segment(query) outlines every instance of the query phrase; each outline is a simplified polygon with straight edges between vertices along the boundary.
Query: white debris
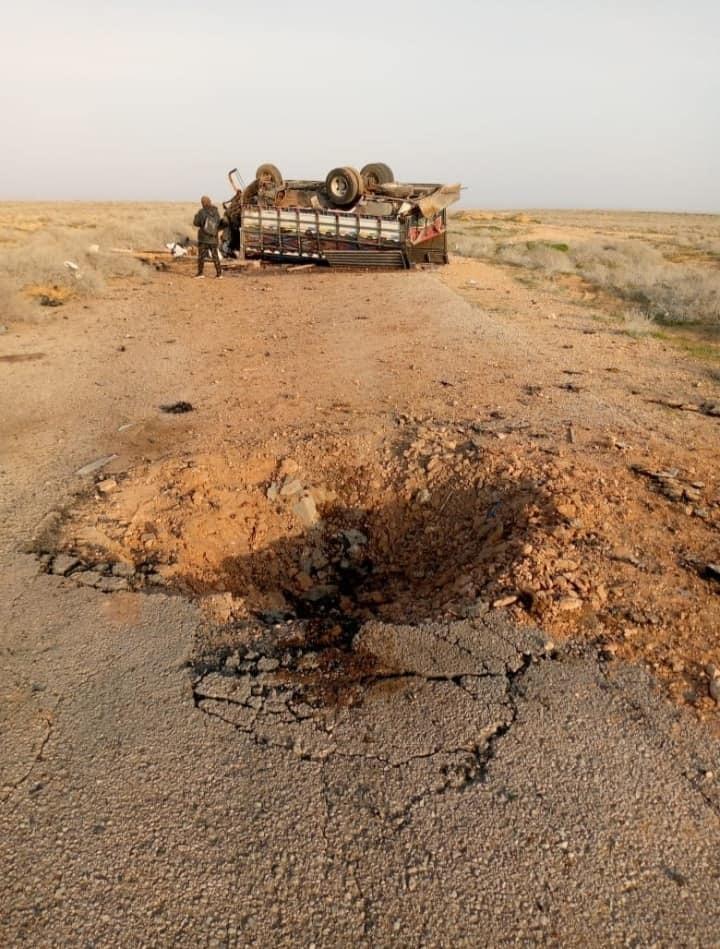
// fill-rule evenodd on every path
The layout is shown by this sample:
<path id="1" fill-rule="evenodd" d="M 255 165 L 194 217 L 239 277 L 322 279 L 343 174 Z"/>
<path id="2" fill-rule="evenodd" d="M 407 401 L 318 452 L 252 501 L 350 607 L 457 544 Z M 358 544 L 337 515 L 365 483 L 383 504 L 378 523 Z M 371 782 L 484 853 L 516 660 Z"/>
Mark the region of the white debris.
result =
<path id="1" fill-rule="evenodd" d="M 85 465 L 76 471 L 76 475 L 83 476 L 94 473 L 102 468 L 118 457 L 118 454 L 112 454 L 95 460 Z"/>

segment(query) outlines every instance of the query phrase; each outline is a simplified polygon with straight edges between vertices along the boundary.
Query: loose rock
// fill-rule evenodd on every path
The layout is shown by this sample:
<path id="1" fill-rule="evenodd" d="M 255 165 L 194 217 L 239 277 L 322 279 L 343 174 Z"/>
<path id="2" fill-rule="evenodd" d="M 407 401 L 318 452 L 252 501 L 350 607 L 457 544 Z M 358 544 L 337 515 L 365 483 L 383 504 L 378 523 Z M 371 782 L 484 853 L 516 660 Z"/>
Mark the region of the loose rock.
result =
<path id="1" fill-rule="evenodd" d="M 66 575 L 81 562 L 77 557 L 62 554 L 55 557 L 52 563 L 51 570 L 50 572 L 55 575 L 62 576 Z"/>
<path id="2" fill-rule="evenodd" d="M 515 595 L 510 595 L 495 600 L 492 604 L 494 609 L 504 608 L 513 604 L 517 602 L 519 596 Z"/>
<path id="3" fill-rule="evenodd" d="M 125 578 L 112 576 L 114 577 L 102 577 L 97 586 L 102 592 L 113 593 L 123 591 L 128 589 L 128 583 Z"/>
<path id="4" fill-rule="evenodd" d="M 558 610 L 563 611 L 575 611 L 581 609 L 583 604 L 581 600 L 575 597 L 568 596 L 563 598 L 558 601 L 557 606 Z"/>
<path id="5" fill-rule="evenodd" d="M 709 694 L 716 704 L 720 704 L 720 675 L 717 675 L 710 679 L 708 687 Z"/>
<path id="6" fill-rule="evenodd" d="M 293 505 L 293 512 L 300 521 L 304 527 L 308 528 L 316 524 L 320 519 L 314 499 L 310 496 L 306 496 Z"/>
<path id="7" fill-rule="evenodd" d="M 302 483 L 296 479 L 286 479 L 279 491 L 280 496 L 284 498 L 289 498 L 302 493 L 303 489 Z"/>
<path id="8" fill-rule="evenodd" d="M 368 544 L 368 536 L 358 530 L 350 529 L 342 532 L 343 536 L 350 547 L 357 546 L 362 546 Z"/>

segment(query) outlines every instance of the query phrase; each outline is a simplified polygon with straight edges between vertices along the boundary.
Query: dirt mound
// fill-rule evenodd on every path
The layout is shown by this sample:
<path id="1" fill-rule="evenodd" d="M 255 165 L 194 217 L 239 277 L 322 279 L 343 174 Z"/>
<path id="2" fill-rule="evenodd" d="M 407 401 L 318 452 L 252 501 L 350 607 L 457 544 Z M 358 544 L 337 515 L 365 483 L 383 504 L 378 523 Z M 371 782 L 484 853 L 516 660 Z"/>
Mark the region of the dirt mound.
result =
<path id="1" fill-rule="evenodd" d="M 537 458 L 522 461 L 483 444 L 483 436 L 457 425 L 435 429 L 406 426 L 394 446 L 340 440 L 308 443 L 280 461 L 261 453 L 248 460 L 223 456 L 208 456 L 160 462 L 105 495 L 79 520 L 66 525 L 62 546 L 79 554 L 148 566 L 169 585 L 203 600 L 218 615 L 298 616 L 318 612 L 314 604 L 333 603 L 362 621 L 376 617 L 395 622 L 468 615 L 480 598 L 493 603 L 517 591 L 517 576 L 531 577 L 527 569 L 533 554 L 544 549 L 553 535 L 570 536 L 575 529 L 567 522 L 571 493 L 558 491 L 552 464 Z M 543 598 L 528 591 L 519 596 L 537 609 Z M 566 499 L 566 514 L 557 506 Z"/>
<path id="2" fill-rule="evenodd" d="M 182 457 L 155 463 L 119 482 L 101 482 L 96 498 L 64 526 L 59 547 L 71 556 L 60 571 L 106 591 L 162 585 L 198 599 L 216 624 L 311 622 L 320 618 L 339 641 L 365 622 L 411 623 L 472 617 L 502 606 L 530 616 L 551 634 L 601 641 L 610 652 L 644 660 L 669 679 L 676 698 L 703 706 L 707 695 L 706 666 L 716 660 L 714 636 L 720 615 L 716 584 L 698 567 L 716 542 L 717 500 L 701 482 L 687 483 L 671 496 L 656 493 L 653 483 L 628 466 L 609 468 L 605 460 L 569 461 L 531 440 L 508 447 L 472 421 L 440 425 L 403 419 L 392 442 L 379 443 L 368 438 L 309 438 L 281 454 L 270 445 L 246 457 L 231 454 Z"/>

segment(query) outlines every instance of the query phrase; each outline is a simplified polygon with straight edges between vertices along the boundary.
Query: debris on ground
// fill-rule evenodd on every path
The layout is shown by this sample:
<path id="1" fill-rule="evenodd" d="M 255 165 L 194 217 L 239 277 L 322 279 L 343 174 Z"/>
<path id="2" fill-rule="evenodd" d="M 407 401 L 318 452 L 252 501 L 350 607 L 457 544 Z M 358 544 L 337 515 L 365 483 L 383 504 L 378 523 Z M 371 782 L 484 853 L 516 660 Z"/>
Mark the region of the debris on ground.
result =
<path id="1" fill-rule="evenodd" d="M 189 248 L 177 242 L 171 242 L 164 245 L 170 252 L 173 257 L 179 258 L 189 255 Z"/>
<path id="2" fill-rule="evenodd" d="M 666 407 L 705 415 L 715 417 L 720 417 L 720 401 L 705 401 L 701 403 L 694 403 L 684 402 L 680 400 L 654 399 L 646 400 L 653 404 L 658 404 Z"/>
<path id="3" fill-rule="evenodd" d="M 138 569 L 125 561 L 92 563 L 81 558 L 63 554 L 58 554 L 45 559 L 45 572 L 61 577 L 69 577 L 78 584 L 95 588 L 105 593 L 115 593 L 131 589 L 139 589 L 145 582 L 152 584 L 153 567 L 146 565 Z"/>
<path id="4" fill-rule="evenodd" d="M 173 414 L 182 414 L 194 411 L 194 407 L 189 401 L 179 401 L 174 403 L 161 405 L 160 408 L 164 413 Z"/>
<path id="5" fill-rule="evenodd" d="M 104 456 L 86 464 L 76 471 L 76 474 L 80 476 L 84 476 L 92 474 L 98 471 L 117 458 L 118 454 L 109 454 L 111 455 Z"/>
<path id="6" fill-rule="evenodd" d="M 50 572 L 55 575 L 62 576 L 66 576 L 74 568 L 80 564 L 79 558 L 68 555 L 60 554 L 51 561 Z"/>
<path id="7" fill-rule="evenodd" d="M 702 500 L 702 490 L 705 486 L 704 482 L 686 480 L 680 474 L 679 470 L 674 468 L 659 470 L 652 469 L 639 465 L 631 465 L 631 470 L 649 479 L 655 483 L 660 493 L 670 500 L 679 501 L 697 502 Z"/>

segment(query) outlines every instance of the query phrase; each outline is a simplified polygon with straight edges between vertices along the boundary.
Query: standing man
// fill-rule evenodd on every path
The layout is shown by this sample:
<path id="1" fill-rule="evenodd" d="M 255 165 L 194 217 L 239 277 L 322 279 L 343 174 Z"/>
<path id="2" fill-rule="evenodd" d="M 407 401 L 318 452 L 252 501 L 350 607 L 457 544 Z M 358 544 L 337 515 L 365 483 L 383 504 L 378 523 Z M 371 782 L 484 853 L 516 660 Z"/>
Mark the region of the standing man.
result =
<path id="1" fill-rule="evenodd" d="M 193 225 L 198 228 L 198 271 L 195 278 L 204 278 L 203 268 L 206 257 L 211 257 L 215 266 L 217 278 L 222 278 L 222 273 L 218 250 L 218 239 L 219 231 L 228 225 L 221 218 L 217 207 L 213 205 L 210 197 L 204 195 L 201 199 L 201 207 L 194 217 Z"/>

